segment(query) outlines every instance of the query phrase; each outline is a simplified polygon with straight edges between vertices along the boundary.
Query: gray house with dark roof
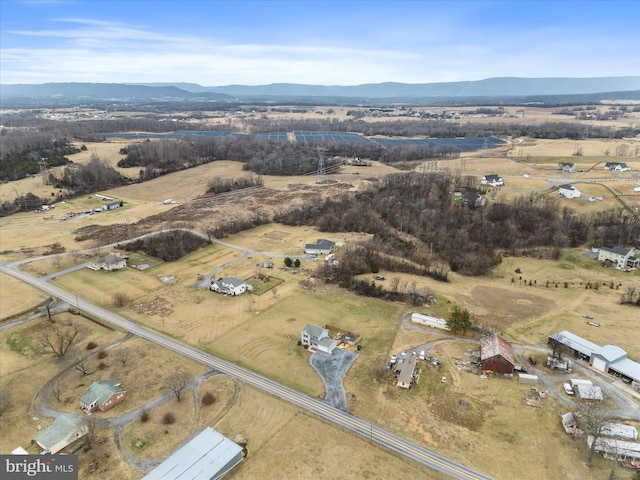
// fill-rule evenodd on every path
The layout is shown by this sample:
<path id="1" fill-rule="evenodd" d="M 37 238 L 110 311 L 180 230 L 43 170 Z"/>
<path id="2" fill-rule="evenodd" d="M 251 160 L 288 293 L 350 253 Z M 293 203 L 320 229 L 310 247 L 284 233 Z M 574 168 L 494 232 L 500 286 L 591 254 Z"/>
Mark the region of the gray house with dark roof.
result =
<path id="1" fill-rule="evenodd" d="M 85 391 L 80 401 L 80 409 L 86 413 L 90 414 L 98 410 L 103 411 L 107 410 L 119 403 L 123 401 L 126 395 L 126 391 L 121 388 L 120 382 L 113 380 L 102 380 L 91 384 Z"/>
<path id="2" fill-rule="evenodd" d="M 327 329 L 315 326 L 316 325 L 307 324 L 305 328 L 301 333 L 301 344 L 311 346 L 330 355 L 337 346 L 337 342 L 335 339 L 331 338 Z"/>
<path id="3" fill-rule="evenodd" d="M 330 241 L 325 239 L 318 239 L 315 244 L 305 244 L 305 254 L 316 254 L 314 255 L 323 254 L 328 254 L 335 250 L 336 246 L 335 242 Z"/>
<path id="4" fill-rule="evenodd" d="M 87 426 L 82 416 L 68 413 L 63 413 L 54 421 L 52 425 L 36 434 L 35 439 L 39 446 L 53 454 L 62 450 L 75 441 L 83 437 L 87 432 Z"/>

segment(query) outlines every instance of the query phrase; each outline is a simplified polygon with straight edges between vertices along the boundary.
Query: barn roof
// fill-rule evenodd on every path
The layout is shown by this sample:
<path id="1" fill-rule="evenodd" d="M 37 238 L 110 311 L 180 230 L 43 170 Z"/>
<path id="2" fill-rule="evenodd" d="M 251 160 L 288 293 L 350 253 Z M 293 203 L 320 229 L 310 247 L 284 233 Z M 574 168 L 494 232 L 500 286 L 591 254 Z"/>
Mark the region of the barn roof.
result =
<path id="1" fill-rule="evenodd" d="M 568 331 L 563 331 L 558 333 L 550 335 L 550 338 L 572 349 L 577 351 L 586 356 L 590 357 L 592 353 L 600 348 L 600 346 L 594 343 L 584 339 Z"/>
<path id="2" fill-rule="evenodd" d="M 623 349 L 618 346 L 612 345 L 606 345 L 593 351 L 591 355 L 596 355 L 600 356 L 605 359 L 608 363 L 612 363 L 622 359 L 626 358 L 627 354 Z"/>
<path id="3" fill-rule="evenodd" d="M 514 364 L 514 357 L 512 348 L 509 342 L 507 342 L 504 338 L 497 334 L 496 334 L 482 338 L 480 341 L 480 356 L 482 361 L 499 355 L 507 360 L 512 364 Z"/>

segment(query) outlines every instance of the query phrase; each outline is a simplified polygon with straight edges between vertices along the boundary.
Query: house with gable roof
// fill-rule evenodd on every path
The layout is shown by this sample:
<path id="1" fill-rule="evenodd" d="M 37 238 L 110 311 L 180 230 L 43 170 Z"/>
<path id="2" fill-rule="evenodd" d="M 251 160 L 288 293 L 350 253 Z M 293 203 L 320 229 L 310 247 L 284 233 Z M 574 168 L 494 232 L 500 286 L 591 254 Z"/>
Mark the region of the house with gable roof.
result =
<path id="1" fill-rule="evenodd" d="M 609 248 L 607 247 L 600 247 L 598 251 L 598 261 L 602 263 L 608 262 L 617 268 L 635 268 L 639 266 L 640 260 L 635 255 L 635 250 L 618 247 Z"/>
<path id="2" fill-rule="evenodd" d="M 575 186 L 567 184 L 563 184 L 565 185 L 561 185 L 557 188 L 559 188 L 558 192 L 560 197 L 569 198 L 579 198 L 581 195 L 581 193 Z"/>
<path id="3" fill-rule="evenodd" d="M 574 173 L 575 171 L 575 164 L 571 162 L 559 162 L 557 166 L 557 170 L 566 171 L 564 172 Z"/>
<path id="4" fill-rule="evenodd" d="M 496 174 L 487 174 L 482 177 L 481 182 L 482 185 L 490 185 L 495 187 L 498 186 L 502 186 L 504 185 L 504 181 L 502 177 Z"/>
<path id="5" fill-rule="evenodd" d="M 622 172 L 630 171 L 631 169 L 632 168 L 628 167 L 626 163 L 622 162 L 606 162 L 604 169 L 613 171 Z"/>
<path id="6" fill-rule="evenodd" d="M 239 295 L 247 291 L 247 285 L 244 281 L 231 277 L 227 277 L 225 278 L 220 278 L 212 282 L 210 289 L 215 292 L 221 293 L 221 294 L 234 296 Z"/>
<path id="7" fill-rule="evenodd" d="M 313 347 L 320 351 L 331 354 L 338 344 L 337 340 L 330 337 L 328 329 L 315 326 L 316 325 L 307 324 L 305 328 L 301 333 L 301 344 Z"/>
<path id="8" fill-rule="evenodd" d="M 40 447 L 52 454 L 59 452 L 75 441 L 85 436 L 88 429 L 83 417 L 79 415 L 67 413 L 62 413 L 49 427 L 37 433 L 34 438 Z"/>
<path id="9" fill-rule="evenodd" d="M 113 252 L 107 255 L 97 257 L 94 263 L 90 264 L 89 268 L 93 270 L 103 270 L 110 271 L 119 270 L 127 267 L 128 256 L 123 256 L 116 252 Z"/>
<path id="10" fill-rule="evenodd" d="M 119 403 L 123 401 L 126 395 L 126 391 L 121 388 L 121 383 L 116 380 L 102 380 L 91 384 L 85 391 L 80 401 L 80 409 L 86 413 L 90 414 L 98 410 L 103 411 L 107 410 Z"/>
<path id="11" fill-rule="evenodd" d="M 336 249 L 336 243 L 325 239 L 318 239 L 315 244 L 305 244 L 305 254 L 313 254 L 317 255 L 322 254 L 326 255 L 332 252 Z"/>

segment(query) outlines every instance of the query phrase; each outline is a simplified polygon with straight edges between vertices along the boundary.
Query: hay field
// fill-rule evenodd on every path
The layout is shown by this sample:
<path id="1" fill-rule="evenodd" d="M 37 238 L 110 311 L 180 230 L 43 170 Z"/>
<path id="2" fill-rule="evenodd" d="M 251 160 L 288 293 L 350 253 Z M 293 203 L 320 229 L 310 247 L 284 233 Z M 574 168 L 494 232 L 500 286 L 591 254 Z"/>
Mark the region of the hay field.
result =
<path id="1" fill-rule="evenodd" d="M 0 272 L 0 289 L 2 293 L 0 297 L 0 322 L 4 319 L 21 313 L 28 309 L 32 308 L 37 304 L 46 300 L 48 297 L 45 293 L 6 274 Z"/>

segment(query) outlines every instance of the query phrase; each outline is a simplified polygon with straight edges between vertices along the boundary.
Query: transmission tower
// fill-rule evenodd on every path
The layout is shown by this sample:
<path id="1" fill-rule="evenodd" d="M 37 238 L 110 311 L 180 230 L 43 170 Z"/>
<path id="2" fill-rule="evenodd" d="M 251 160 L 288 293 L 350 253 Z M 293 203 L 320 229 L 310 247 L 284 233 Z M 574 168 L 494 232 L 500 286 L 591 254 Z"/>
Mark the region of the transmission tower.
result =
<path id="1" fill-rule="evenodd" d="M 46 159 L 41 159 L 41 160 L 37 162 L 40 168 L 40 172 L 42 177 L 43 184 L 47 184 L 46 177 L 46 173 L 48 165 Z"/>
<path id="2" fill-rule="evenodd" d="M 317 179 L 316 183 L 321 184 L 326 183 L 326 170 L 324 160 L 324 155 L 326 152 L 326 148 L 321 147 L 317 147 L 318 155 L 319 159 L 318 164 L 317 175 Z"/>

